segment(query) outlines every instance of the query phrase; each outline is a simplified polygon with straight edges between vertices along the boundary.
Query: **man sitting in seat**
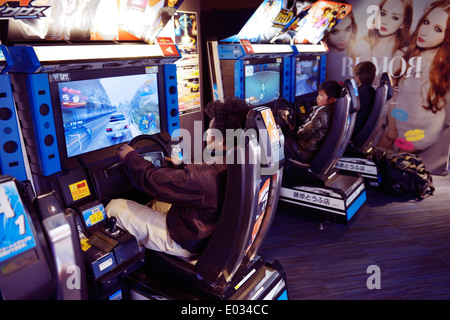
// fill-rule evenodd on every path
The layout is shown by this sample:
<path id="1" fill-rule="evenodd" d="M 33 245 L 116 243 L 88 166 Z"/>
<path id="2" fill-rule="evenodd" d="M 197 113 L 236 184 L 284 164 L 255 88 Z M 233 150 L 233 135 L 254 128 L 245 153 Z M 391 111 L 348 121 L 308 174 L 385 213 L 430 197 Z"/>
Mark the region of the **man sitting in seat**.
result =
<path id="1" fill-rule="evenodd" d="M 246 117 L 251 107 L 244 101 L 230 97 L 223 102 L 215 101 L 209 103 L 205 108 L 205 112 L 211 120 L 207 134 L 207 147 L 210 151 L 218 150 L 216 157 L 200 164 L 183 164 L 174 168 L 162 168 L 156 169 L 154 165 L 139 155 L 137 151 L 125 144 L 121 149 L 120 157 L 129 176 L 139 188 L 154 197 L 151 207 L 124 199 L 116 199 L 111 201 L 106 208 L 107 215 L 116 217 L 118 225 L 135 236 L 139 244 L 149 249 L 183 257 L 190 257 L 201 252 L 205 247 L 214 230 L 219 218 L 226 188 L 226 154 L 225 135 L 227 129 L 244 129 Z M 214 129 L 219 131 L 210 132 Z"/>
<path id="2" fill-rule="evenodd" d="M 376 92 L 372 85 L 376 74 L 376 67 L 371 61 L 365 61 L 358 64 L 355 68 L 355 79 L 358 86 L 358 90 L 360 102 L 360 109 L 357 113 L 355 124 L 352 136 L 353 139 L 357 133 L 358 134 L 366 122 L 372 109 L 374 103 Z"/>
<path id="3" fill-rule="evenodd" d="M 311 111 L 308 117 L 296 132 L 283 132 L 285 137 L 285 156 L 287 159 L 291 159 L 299 161 L 303 163 L 310 163 L 311 160 L 323 141 L 329 129 L 334 109 L 334 105 L 337 98 L 341 96 L 342 87 L 338 82 L 330 80 L 322 83 L 319 87 L 318 91 L 317 104 Z"/>

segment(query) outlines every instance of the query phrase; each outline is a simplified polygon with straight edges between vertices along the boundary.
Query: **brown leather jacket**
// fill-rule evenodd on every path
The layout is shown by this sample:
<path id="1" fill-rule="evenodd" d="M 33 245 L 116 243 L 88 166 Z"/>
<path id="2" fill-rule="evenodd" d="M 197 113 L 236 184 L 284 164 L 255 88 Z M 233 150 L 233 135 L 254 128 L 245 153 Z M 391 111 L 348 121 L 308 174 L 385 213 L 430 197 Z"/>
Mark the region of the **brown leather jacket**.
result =
<path id="1" fill-rule="evenodd" d="M 315 106 L 311 111 L 308 117 L 303 124 L 298 129 L 296 135 L 292 135 L 286 139 L 286 152 L 287 156 L 304 163 L 309 163 L 316 152 L 319 148 L 325 137 L 331 124 L 331 121 L 334 109 L 334 105 L 319 106 Z"/>
<path id="2" fill-rule="evenodd" d="M 172 204 L 166 218 L 167 225 L 170 236 L 183 248 L 193 253 L 198 253 L 202 251 L 213 232 L 218 221 L 226 187 L 226 164 L 189 164 L 175 168 L 155 168 L 153 164 L 140 156 L 136 151 L 131 151 L 125 158 L 123 162 L 129 177 L 138 187 L 158 200 Z"/>

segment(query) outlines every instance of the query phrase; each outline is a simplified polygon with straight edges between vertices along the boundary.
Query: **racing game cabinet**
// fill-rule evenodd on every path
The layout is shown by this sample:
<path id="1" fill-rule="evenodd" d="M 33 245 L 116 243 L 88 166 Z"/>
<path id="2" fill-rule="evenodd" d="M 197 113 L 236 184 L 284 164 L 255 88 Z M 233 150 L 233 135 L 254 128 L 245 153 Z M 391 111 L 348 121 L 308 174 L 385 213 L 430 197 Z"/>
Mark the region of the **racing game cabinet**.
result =
<path id="1" fill-rule="evenodd" d="M 301 212 L 310 213 L 322 220 L 347 224 L 366 201 L 366 193 L 363 179 L 357 174 L 339 174 L 335 168 L 336 163 L 342 156 L 350 140 L 352 134 L 357 112 L 359 108 L 359 99 L 355 80 L 344 81 L 344 86 L 341 97 L 336 100 L 335 109 L 329 131 L 322 144 L 312 159 L 310 163 L 302 163 L 293 159 L 286 159 L 294 165 L 289 175 L 284 177 L 279 200 L 296 208 L 301 208 Z"/>
<path id="2" fill-rule="evenodd" d="M 10 176 L 0 176 L 0 227 L 0 298 L 6 300 L 39 300 L 48 299 L 71 300 L 87 299 L 87 289 L 84 269 L 76 236 L 72 214 L 63 212 L 58 202 L 50 195 L 42 197 L 39 201 L 42 211 L 32 204 L 33 194 L 26 184 Z"/>
<path id="3" fill-rule="evenodd" d="M 388 73 L 383 73 L 378 87 L 376 90 L 374 103 L 372 108 L 364 125 L 359 131 L 354 133 L 353 138 L 348 145 L 343 157 L 337 162 L 336 167 L 343 173 L 353 172 L 358 173 L 363 177 L 370 186 L 378 186 L 381 178 L 376 164 L 372 161 L 371 156 L 374 147 L 378 141 L 382 132 L 382 128 L 385 123 L 389 101 L 393 95 L 393 85 Z"/>
<path id="4" fill-rule="evenodd" d="M 49 225 L 47 229 L 43 228 L 49 241 L 49 247 L 57 259 L 66 255 L 65 246 L 54 235 L 52 222 L 64 224 L 70 212 L 75 226 L 70 236 L 77 238 L 75 248 L 81 251 L 81 261 L 73 264 L 85 268 L 88 299 L 127 299 L 129 291 L 124 278 L 144 264 L 146 256 L 139 249 L 136 239 L 116 225 L 115 221 L 107 218 L 104 208 L 108 200 L 130 194 L 138 199 L 143 200 L 127 178 L 118 162 L 120 145 L 132 138 L 120 130 L 109 127 L 120 111 L 127 109 L 129 115 L 131 103 L 112 102 L 115 84 L 121 85 L 121 93 L 128 92 L 134 99 L 134 111 L 146 113 L 131 122 L 131 116 L 127 116 L 130 122 L 123 126 L 132 137 L 145 133 L 159 137 L 159 141 L 170 142 L 172 132 L 179 128 L 178 104 L 176 85 L 176 65 L 170 64 L 180 56 L 164 57 L 157 45 L 140 44 L 106 45 L 98 44 L 94 46 L 64 44 L 60 46 L 14 46 L 9 48 L 15 64 L 10 71 L 12 85 L 36 194 L 35 204 L 42 224 L 48 219 Z M 67 215 L 56 222 L 53 212 L 47 212 L 47 200 L 60 201 L 64 210 L 56 209 L 56 213 L 63 212 Z M 138 141 L 137 148 L 146 146 L 151 149 L 154 142 Z M 72 57 L 84 53 L 95 56 L 80 56 L 78 60 Z M 70 299 L 64 294 L 60 299 Z"/>
<path id="5" fill-rule="evenodd" d="M 227 151 L 227 184 L 224 204 L 217 227 L 204 251 L 192 260 L 187 260 L 157 252 L 147 251 L 146 265 L 128 278 L 132 283 L 132 299 L 207 299 L 220 300 L 287 299 L 287 290 L 284 270 L 277 261 L 269 263 L 258 255 L 258 250 L 269 230 L 276 210 L 280 187 L 284 157 L 283 148 L 284 138 L 276 126 L 270 108 L 260 107 L 250 111 L 247 117 L 247 128 L 238 139 L 238 144 Z"/>

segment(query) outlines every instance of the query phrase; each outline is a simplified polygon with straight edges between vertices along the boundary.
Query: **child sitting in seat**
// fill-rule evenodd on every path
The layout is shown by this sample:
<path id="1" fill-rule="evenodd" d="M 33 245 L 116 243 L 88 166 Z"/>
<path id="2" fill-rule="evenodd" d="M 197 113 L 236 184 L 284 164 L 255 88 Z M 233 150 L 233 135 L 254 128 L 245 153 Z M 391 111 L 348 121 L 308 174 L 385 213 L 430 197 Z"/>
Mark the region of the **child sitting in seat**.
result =
<path id="1" fill-rule="evenodd" d="M 297 132 L 288 132 L 284 133 L 285 137 L 285 156 L 287 159 L 291 159 L 299 161 L 303 163 L 309 163 L 323 141 L 329 129 L 334 109 L 334 104 L 337 98 L 341 96 L 342 87 L 338 82 L 330 80 L 322 83 L 319 87 L 318 91 L 317 104 L 311 111 L 305 122 L 298 128 Z"/>

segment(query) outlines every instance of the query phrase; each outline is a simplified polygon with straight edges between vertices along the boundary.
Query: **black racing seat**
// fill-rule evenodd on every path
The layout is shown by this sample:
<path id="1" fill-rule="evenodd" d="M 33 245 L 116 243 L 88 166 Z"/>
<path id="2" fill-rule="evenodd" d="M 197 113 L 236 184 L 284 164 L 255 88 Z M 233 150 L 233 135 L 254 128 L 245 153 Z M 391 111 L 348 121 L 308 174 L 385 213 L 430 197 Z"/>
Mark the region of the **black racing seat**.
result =
<path id="1" fill-rule="evenodd" d="M 322 144 L 313 157 L 310 163 L 303 163 L 293 159 L 287 159 L 294 164 L 293 173 L 285 181 L 286 184 L 297 184 L 299 178 L 309 178 L 311 183 L 320 185 L 324 183 L 336 172 L 335 165 L 343 154 L 350 140 L 353 130 L 356 117 L 356 113 L 359 109 L 359 98 L 356 89 L 356 83 L 352 80 L 344 81 L 344 86 L 340 97 L 336 100 L 330 128 Z"/>
<path id="2" fill-rule="evenodd" d="M 372 150 L 374 143 L 376 143 L 382 130 L 381 130 L 386 118 L 387 110 L 388 106 L 387 101 L 390 100 L 393 95 L 393 88 L 392 81 L 388 73 L 383 73 L 381 77 L 380 83 L 377 89 L 373 106 L 365 123 L 362 127 L 359 132 L 355 132 L 353 140 L 349 145 L 345 154 L 365 156 Z"/>
<path id="3" fill-rule="evenodd" d="M 281 186 L 283 151 L 283 136 L 277 128 L 269 108 L 261 107 L 250 111 L 247 117 L 247 127 L 238 139 L 238 145 L 227 151 L 227 182 L 225 198 L 218 224 L 205 250 L 194 260 L 190 261 L 166 254 L 147 250 L 147 265 L 141 270 L 131 276 L 138 284 L 150 279 L 150 286 L 155 286 L 155 282 L 162 280 L 161 273 L 170 279 L 177 279 L 190 284 L 189 286 L 214 297 L 222 297 L 227 287 L 236 275 L 245 274 L 255 259 L 259 248 L 268 232 L 276 210 Z M 267 122 L 273 122 L 273 127 L 276 131 L 265 135 Z M 168 285 L 163 282 L 162 287 Z M 272 135 L 278 135 L 278 139 Z M 267 141 L 262 142 L 267 137 Z"/>
<path id="4" fill-rule="evenodd" d="M 346 132 L 344 140 L 342 142 L 341 146 L 344 148 L 343 151 L 345 154 L 345 151 L 351 141 L 351 138 L 354 134 L 354 130 L 357 118 L 357 114 L 361 107 L 359 94 L 356 82 L 354 79 L 346 79 L 343 84 L 344 91 L 347 91 L 351 99 L 349 111 L 349 120 L 346 125 Z"/>

